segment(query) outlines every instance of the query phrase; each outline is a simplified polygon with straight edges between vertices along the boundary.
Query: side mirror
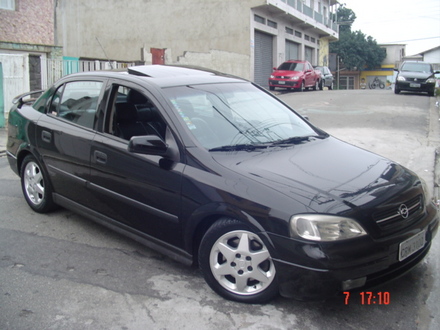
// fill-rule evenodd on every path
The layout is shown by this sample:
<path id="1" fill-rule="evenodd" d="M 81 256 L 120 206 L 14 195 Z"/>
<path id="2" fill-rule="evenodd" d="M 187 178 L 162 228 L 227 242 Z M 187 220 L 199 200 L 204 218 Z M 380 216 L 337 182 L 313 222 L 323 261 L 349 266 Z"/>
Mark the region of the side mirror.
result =
<path id="1" fill-rule="evenodd" d="M 128 146 L 128 152 L 150 155 L 165 156 L 168 150 L 168 145 L 159 137 L 155 135 L 149 135 L 145 136 L 135 136 L 130 139 Z"/>

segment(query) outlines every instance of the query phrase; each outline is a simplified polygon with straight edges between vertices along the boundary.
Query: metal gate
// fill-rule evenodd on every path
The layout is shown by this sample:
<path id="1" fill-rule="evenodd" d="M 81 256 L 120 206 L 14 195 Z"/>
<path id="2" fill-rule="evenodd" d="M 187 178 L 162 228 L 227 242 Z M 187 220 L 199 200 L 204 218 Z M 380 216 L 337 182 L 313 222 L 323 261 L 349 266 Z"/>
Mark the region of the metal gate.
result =
<path id="1" fill-rule="evenodd" d="M 268 87 L 268 81 L 269 77 L 273 71 L 273 36 L 259 31 L 255 31 L 254 64 L 254 82 L 259 85 L 266 88 Z"/>
<path id="2" fill-rule="evenodd" d="M 6 119 L 10 109 L 12 105 L 12 99 L 16 96 L 23 93 L 28 92 L 30 87 L 29 78 L 29 59 L 27 54 L 0 54 L 0 62 L 2 63 L 3 73 L 4 97 L 4 115 Z"/>
<path id="3" fill-rule="evenodd" d="M 286 52 L 286 58 L 285 56 L 286 61 L 289 60 L 296 60 L 300 59 L 299 54 L 299 44 L 296 43 L 288 40 L 286 40 L 286 46 L 285 44 Z"/>

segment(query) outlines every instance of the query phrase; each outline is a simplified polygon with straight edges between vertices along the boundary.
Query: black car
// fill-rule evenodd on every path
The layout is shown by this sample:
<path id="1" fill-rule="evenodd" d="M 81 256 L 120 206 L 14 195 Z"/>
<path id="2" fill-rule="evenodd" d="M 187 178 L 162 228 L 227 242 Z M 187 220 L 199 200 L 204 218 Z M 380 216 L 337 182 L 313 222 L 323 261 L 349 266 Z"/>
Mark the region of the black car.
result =
<path id="1" fill-rule="evenodd" d="M 394 91 L 398 95 L 401 91 L 420 92 L 426 92 L 430 96 L 434 96 L 435 90 L 435 86 L 436 80 L 434 76 L 435 74 L 440 73 L 440 71 L 434 71 L 432 65 L 429 63 L 418 61 L 404 61 L 401 66 L 399 70 L 395 69 L 397 73 Z"/>
<path id="2" fill-rule="evenodd" d="M 330 70 L 327 66 L 317 66 L 316 65 L 315 70 L 319 70 L 321 73 L 321 80 L 319 86 L 319 87 L 322 91 L 324 87 L 328 87 L 329 90 L 332 90 L 334 87 L 334 79 L 333 75 Z"/>
<path id="3" fill-rule="evenodd" d="M 364 289 L 397 277 L 416 266 L 427 254 L 438 228 L 438 215 L 422 181 L 411 171 L 394 162 L 336 139 L 315 127 L 270 93 L 248 81 L 202 70 L 169 66 L 141 66 L 130 68 L 124 72 L 99 72 L 74 74 L 63 78 L 34 101 L 26 102 L 26 96 L 17 97 L 9 116 L 7 155 L 11 168 L 20 176 L 24 198 L 35 212 L 47 212 L 58 206 L 62 206 L 131 237 L 185 264 L 198 264 L 211 288 L 223 297 L 241 302 L 258 303 L 266 302 L 278 294 L 303 300 L 323 298 L 354 289 Z"/>

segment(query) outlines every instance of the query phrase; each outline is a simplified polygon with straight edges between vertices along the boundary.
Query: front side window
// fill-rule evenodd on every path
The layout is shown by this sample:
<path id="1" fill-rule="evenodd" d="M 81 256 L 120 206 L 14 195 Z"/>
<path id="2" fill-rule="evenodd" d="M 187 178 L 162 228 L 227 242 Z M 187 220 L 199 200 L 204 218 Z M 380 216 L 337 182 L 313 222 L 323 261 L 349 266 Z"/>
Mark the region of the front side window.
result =
<path id="1" fill-rule="evenodd" d="M 138 136 L 155 135 L 165 140 L 166 125 L 160 114 L 158 109 L 152 101 L 144 94 L 140 91 L 127 86 L 115 84 L 112 88 L 110 107 L 108 111 L 109 115 L 105 127 L 105 132 L 125 140 L 129 140 L 134 136 Z"/>
<path id="2" fill-rule="evenodd" d="M 280 102 L 248 83 L 234 83 L 230 84 L 218 84 L 185 86 L 163 89 L 173 105 L 178 116 L 191 133 L 203 147 L 210 149 L 225 146 L 250 145 L 258 145 L 274 143 L 295 137 L 302 137 L 316 135 L 316 131 L 301 118 Z"/>
<path id="3" fill-rule="evenodd" d="M 103 83 L 95 81 L 78 81 L 64 84 L 58 88 L 52 98 L 48 113 L 88 128 L 93 128 L 95 119 L 95 115 L 97 111 L 99 97 L 101 93 Z"/>

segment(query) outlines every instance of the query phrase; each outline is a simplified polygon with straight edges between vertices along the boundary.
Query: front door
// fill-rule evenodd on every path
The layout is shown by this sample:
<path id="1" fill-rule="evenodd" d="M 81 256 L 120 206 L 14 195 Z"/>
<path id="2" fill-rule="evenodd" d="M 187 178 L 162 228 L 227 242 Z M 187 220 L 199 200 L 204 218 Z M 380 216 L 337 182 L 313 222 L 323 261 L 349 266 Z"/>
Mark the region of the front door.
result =
<path id="1" fill-rule="evenodd" d="M 94 207 L 102 214 L 111 219 L 126 225 L 146 234 L 177 246 L 182 246 L 181 226 L 179 219 L 181 202 L 180 198 L 181 178 L 184 167 L 182 163 L 176 162 L 171 164 L 159 156 L 135 154 L 128 151 L 128 143 L 131 136 L 148 135 L 157 135 L 164 139 L 166 127 L 165 122 L 160 115 L 156 106 L 149 98 L 134 86 L 127 83 L 127 85 L 113 84 L 108 109 L 109 115 L 103 132 L 96 135 L 90 151 L 91 157 L 91 183 L 90 187 L 99 201 Z"/>

